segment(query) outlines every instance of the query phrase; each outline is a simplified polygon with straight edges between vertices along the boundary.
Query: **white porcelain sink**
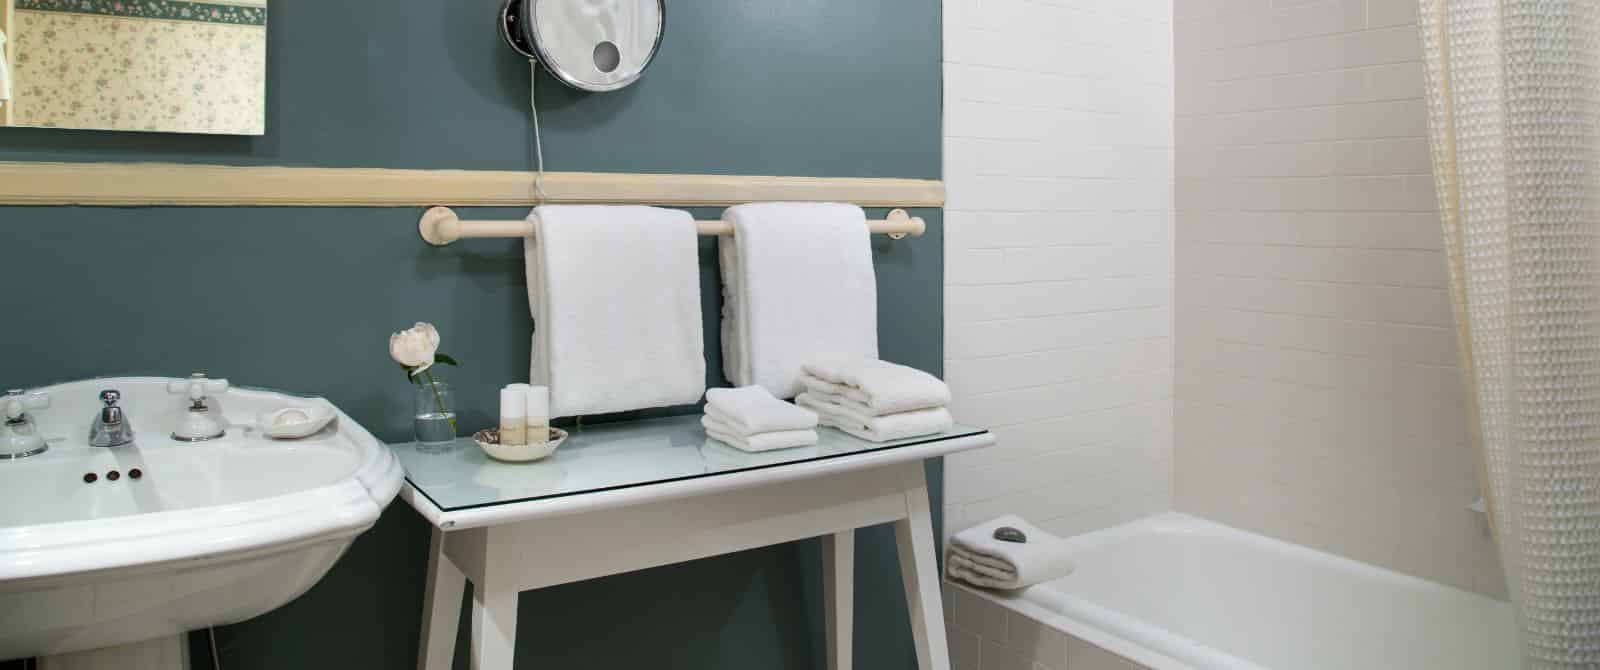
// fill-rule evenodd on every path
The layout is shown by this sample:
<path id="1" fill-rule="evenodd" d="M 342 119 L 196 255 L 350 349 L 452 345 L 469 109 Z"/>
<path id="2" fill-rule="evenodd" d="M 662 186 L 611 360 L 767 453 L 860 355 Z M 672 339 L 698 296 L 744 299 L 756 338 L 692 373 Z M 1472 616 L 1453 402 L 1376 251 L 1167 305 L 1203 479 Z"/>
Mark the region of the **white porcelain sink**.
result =
<path id="1" fill-rule="evenodd" d="M 114 378 L 74 382 L 38 390 L 50 394 L 51 406 L 31 412 L 50 448 L 37 456 L 0 462 L 0 659 L 67 653 L 144 641 L 254 617 L 288 603 L 318 582 L 356 536 L 371 526 L 396 494 L 404 475 L 389 449 L 341 411 L 331 425 L 306 440 L 270 440 L 249 426 L 262 411 L 323 401 L 239 388 L 210 400 L 227 429 L 226 437 L 206 442 L 180 442 L 169 437 L 186 407 L 186 400 L 168 393 L 166 378 Z M 110 448 L 88 446 L 89 425 L 101 406 L 96 394 L 103 389 L 116 389 L 137 437 L 132 445 Z"/>

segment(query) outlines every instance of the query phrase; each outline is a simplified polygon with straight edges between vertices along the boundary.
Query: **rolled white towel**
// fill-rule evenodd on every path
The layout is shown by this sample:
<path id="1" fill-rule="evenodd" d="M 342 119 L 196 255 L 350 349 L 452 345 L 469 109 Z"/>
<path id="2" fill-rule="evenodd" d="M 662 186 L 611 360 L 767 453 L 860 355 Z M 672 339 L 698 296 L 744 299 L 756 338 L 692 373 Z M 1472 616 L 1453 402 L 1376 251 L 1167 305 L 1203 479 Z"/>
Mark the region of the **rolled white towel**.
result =
<path id="1" fill-rule="evenodd" d="M 949 430 L 954 426 L 952 415 L 944 408 L 923 409 L 880 416 L 871 416 L 860 413 L 835 401 L 834 397 L 807 391 L 796 398 L 798 404 L 817 413 L 822 424 L 834 427 L 859 438 L 874 442 L 886 442 L 939 433 Z"/>
<path id="2" fill-rule="evenodd" d="M 718 388 L 708 390 L 705 395 L 707 402 L 705 413 L 713 417 L 739 435 L 750 435 L 781 431 L 813 430 L 818 424 L 818 416 L 813 412 L 778 399 L 762 386 L 748 386 L 739 388 Z"/>
<path id="3" fill-rule="evenodd" d="M 1069 551 L 1061 540 L 1014 515 L 1006 515 L 957 533 L 950 540 L 946 558 L 946 572 L 949 577 L 983 588 L 1014 590 L 1057 579 L 1069 574 L 1075 569 Z M 993 534 L 1000 527 L 1015 528 L 1026 535 L 1026 543 L 1009 542 L 996 539 Z"/>
<path id="4" fill-rule="evenodd" d="M 702 425 L 709 437 L 745 451 L 759 452 L 814 445 L 819 441 L 819 436 L 814 429 L 769 432 L 750 435 L 741 435 L 728 426 L 707 415 L 702 417 Z"/>
<path id="5" fill-rule="evenodd" d="M 844 397 L 866 409 L 873 415 L 886 415 L 914 410 L 944 407 L 950 402 L 950 392 L 947 385 L 936 377 L 921 370 L 876 359 L 837 359 L 810 362 L 804 365 L 801 382 L 808 390 Z"/>

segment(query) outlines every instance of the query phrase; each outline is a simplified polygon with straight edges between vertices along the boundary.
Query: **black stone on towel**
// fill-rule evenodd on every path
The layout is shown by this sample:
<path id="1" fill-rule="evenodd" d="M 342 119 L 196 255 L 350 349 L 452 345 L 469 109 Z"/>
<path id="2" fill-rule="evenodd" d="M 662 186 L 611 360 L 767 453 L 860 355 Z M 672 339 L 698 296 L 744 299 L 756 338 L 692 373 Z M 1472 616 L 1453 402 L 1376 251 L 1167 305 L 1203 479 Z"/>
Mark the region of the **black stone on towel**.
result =
<path id="1" fill-rule="evenodd" d="M 993 534 L 994 538 L 1001 541 L 1021 544 L 1027 542 L 1026 534 L 1014 527 L 1005 526 L 996 529 Z"/>

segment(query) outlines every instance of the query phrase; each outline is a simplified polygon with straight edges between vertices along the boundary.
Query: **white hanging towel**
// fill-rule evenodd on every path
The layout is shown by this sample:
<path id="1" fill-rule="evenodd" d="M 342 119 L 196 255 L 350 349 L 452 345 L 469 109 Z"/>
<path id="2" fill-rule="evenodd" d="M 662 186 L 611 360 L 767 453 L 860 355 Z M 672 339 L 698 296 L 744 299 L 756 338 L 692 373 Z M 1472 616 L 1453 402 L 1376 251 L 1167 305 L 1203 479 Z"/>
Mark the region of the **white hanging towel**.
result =
<path id="1" fill-rule="evenodd" d="M 864 212 L 854 205 L 822 203 L 759 203 L 730 207 L 722 217 L 736 232 L 719 240 L 724 299 L 722 330 L 724 368 L 727 378 L 737 386 L 761 385 L 779 398 L 793 398 L 803 390 L 799 379 L 804 362 L 827 359 L 878 358 L 876 288 L 869 233 Z"/>
<path id="2" fill-rule="evenodd" d="M 530 377 L 533 384 L 550 386 L 550 416 L 575 416 L 695 403 L 705 391 L 705 363 L 700 303 L 697 228 L 691 216 L 683 211 L 639 206 L 538 206 L 530 216 L 536 234 L 524 242 L 530 305 L 535 322 Z"/>
<path id="3" fill-rule="evenodd" d="M 1071 573 L 1074 568 L 1069 551 L 1060 539 L 1013 515 L 1006 515 L 957 533 L 950 540 L 946 557 L 946 572 L 949 577 L 983 588 L 1014 590 L 1057 579 Z M 995 539 L 995 531 L 1003 526 L 1023 532 L 1026 540 L 1023 544 Z"/>

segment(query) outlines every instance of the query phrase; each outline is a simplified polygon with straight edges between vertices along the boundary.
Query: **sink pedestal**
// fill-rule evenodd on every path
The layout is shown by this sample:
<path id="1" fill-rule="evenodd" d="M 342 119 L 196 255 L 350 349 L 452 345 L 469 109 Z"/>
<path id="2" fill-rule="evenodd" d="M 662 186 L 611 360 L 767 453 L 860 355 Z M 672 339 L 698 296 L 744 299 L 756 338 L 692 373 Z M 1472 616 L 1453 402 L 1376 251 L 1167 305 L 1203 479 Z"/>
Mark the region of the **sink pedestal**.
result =
<path id="1" fill-rule="evenodd" d="M 38 670 L 189 670 L 190 662 L 186 635 L 180 634 L 124 645 L 38 658 Z"/>

